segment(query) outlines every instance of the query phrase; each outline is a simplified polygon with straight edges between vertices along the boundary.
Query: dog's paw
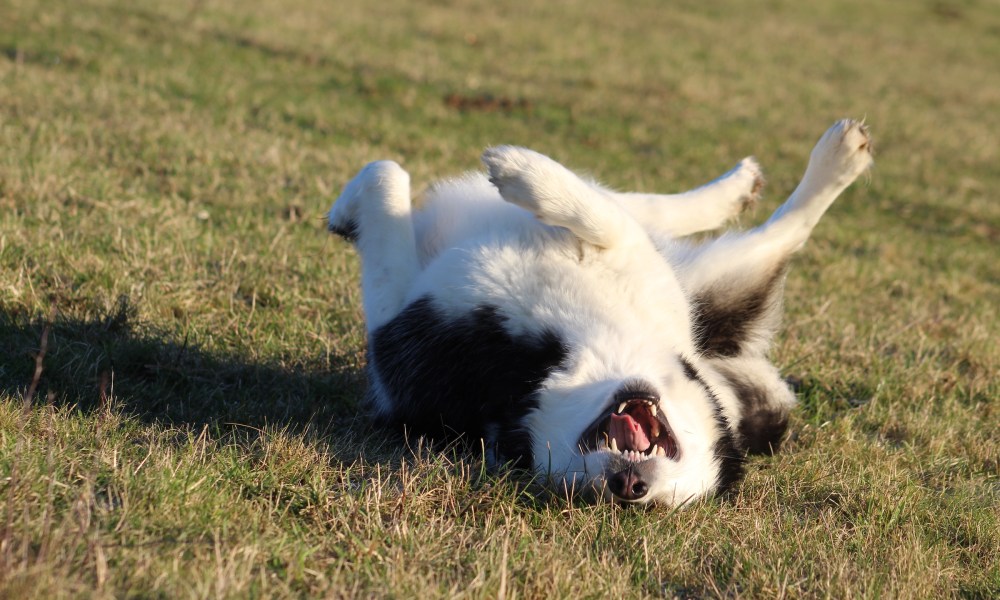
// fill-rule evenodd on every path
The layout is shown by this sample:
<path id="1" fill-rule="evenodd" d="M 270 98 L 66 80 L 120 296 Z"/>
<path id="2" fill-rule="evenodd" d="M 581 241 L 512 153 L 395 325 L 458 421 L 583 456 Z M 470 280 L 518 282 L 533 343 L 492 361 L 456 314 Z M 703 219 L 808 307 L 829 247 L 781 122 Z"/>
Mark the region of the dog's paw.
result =
<path id="1" fill-rule="evenodd" d="M 340 236 L 349 241 L 356 241 L 358 233 L 358 217 L 359 207 L 373 198 L 386 198 L 408 193 L 409 174 L 393 161 L 386 160 L 369 163 L 348 183 L 329 211 L 327 217 L 329 231 Z"/>
<path id="2" fill-rule="evenodd" d="M 563 168 L 546 156 L 525 148 L 510 146 L 498 146 L 485 149 L 481 160 L 487 169 L 490 181 L 498 190 L 504 199 L 535 214 L 540 215 L 545 193 L 546 180 L 551 181 L 553 174 L 557 174 Z"/>
<path id="3" fill-rule="evenodd" d="M 490 180 L 497 188 L 504 200 L 530 212 L 541 222 L 550 226 L 566 228 L 579 239 L 601 248 L 612 248 L 631 233 L 631 240 L 648 239 L 642 229 L 611 200 L 607 192 L 596 185 L 583 179 L 553 159 L 528 149 L 510 146 L 500 146 L 487 149 L 481 158 L 489 173 Z"/>
<path id="4" fill-rule="evenodd" d="M 746 157 L 739 162 L 732 172 L 733 178 L 737 183 L 740 192 L 736 197 L 736 201 L 732 211 L 734 215 L 753 208 L 757 205 L 766 182 L 761 167 L 754 157 Z"/>
<path id="5" fill-rule="evenodd" d="M 816 176 L 841 183 L 852 181 L 872 165 L 873 144 L 868 128 L 861 122 L 848 119 L 843 119 L 834 124 L 821 138 L 811 153 L 810 162 L 810 169 L 817 168 Z"/>

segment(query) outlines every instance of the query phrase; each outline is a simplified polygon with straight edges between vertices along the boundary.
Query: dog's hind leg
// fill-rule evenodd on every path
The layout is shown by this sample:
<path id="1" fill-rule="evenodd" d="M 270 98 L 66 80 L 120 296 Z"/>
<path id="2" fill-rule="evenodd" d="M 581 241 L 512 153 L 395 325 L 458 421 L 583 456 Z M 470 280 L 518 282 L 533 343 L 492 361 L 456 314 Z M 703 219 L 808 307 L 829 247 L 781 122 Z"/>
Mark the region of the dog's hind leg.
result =
<path id="1" fill-rule="evenodd" d="M 676 194 L 616 193 L 614 197 L 640 224 L 651 231 L 674 237 L 679 237 L 718 228 L 740 213 L 756 204 L 765 182 L 761 169 L 755 159 L 747 157 L 729 171 L 713 181 L 687 192 Z"/>
<path id="2" fill-rule="evenodd" d="M 504 200 L 532 212 L 539 220 L 549 225 L 565 227 L 582 240 L 600 248 L 648 243 L 648 237 L 640 225 L 615 201 L 613 193 L 583 179 L 562 165 L 548 157 L 528 149 L 510 146 L 500 146 L 487 149 L 481 158 L 489 172 L 490 180 L 498 189 Z"/>
<path id="3" fill-rule="evenodd" d="M 361 258 L 362 266 L 361 281 L 367 330 L 371 332 L 390 320 L 402 310 L 406 296 L 419 269 L 411 211 L 409 176 L 399 165 L 391 161 L 378 161 L 366 165 L 347 185 L 328 213 L 328 230 L 355 243 Z"/>

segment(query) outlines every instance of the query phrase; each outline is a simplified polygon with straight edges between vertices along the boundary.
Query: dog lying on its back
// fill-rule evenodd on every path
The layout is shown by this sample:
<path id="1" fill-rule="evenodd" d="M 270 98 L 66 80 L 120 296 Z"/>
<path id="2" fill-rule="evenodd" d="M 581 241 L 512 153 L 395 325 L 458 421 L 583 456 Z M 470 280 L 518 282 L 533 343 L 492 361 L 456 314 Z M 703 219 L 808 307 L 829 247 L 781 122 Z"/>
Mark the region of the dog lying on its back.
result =
<path id="1" fill-rule="evenodd" d="M 482 155 L 489 175 L 472 174 L 434 186 L 421 210 L 412 212 L 408 174 L 393 161 L 371 162 L 349 183 L 328 214 L 329 229 L 354 242 L 361 256 L 371 406 L 377 417 L 436 438 L 483 439 L 492 459 L 532 468 L 557 487 L 624 502 L 676 505 L 732 487 L 742 476 L 744 454 L 773 452 L 780 444 L 795 397 L 766 356 L 779 321 L 786 264 L 836 197 L 872 164 L 869 135 L 863 124 L 845 119 L 833 125 L 816 144 L 801 184 L 765 224 L 744 233 L 729 234 L 693 247 L 676 238 L 718 227 L 755 199 L 763 181 L 757 164 L 749 157 L 714 182 L 679 195 L 621 194 L 584 180 L 550 158 L 523 148 L 499 145 Z"/>

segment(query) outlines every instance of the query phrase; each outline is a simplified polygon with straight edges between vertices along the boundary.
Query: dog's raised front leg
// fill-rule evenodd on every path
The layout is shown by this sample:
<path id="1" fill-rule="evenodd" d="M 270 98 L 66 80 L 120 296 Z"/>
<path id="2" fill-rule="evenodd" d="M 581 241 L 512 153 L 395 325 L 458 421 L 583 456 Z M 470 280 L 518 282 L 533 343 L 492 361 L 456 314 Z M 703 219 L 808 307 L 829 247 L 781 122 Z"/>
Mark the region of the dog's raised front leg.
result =
<path id="1" fill-rule="evenodd" d="M 755 159 L 748 156 L 729 171 L 713 181 L 687 192 L 676 194 L 617 193 L 613 195 L 629 213 L 647 229 L 674 237 L 678 237 L 718 228 L 743 211 L 755 205 L 765 182 L 761 169 Z"/>
<path id="2" fill-rule="evenodd" d="M 777 269 L 783 266 L 791 254 L 802 246 L 821 217 L 841 192 L 872 164 L 871 144 L 867 128 L 858 121 L 843 120 L 834 124 L 821 138 L 811 153 L 810 160 L 802 180 L 786 202 L 780 206 L 766 223 L 744 234 L 723 237 L 697 248 L 681 261 L 684 266 L 682 278 L 689 290 L 696 291 L 712 287 L 734 287 L 734 281 L 769 280 Z"/>
<path id="3" fill-rule="evenodd" d="M 559 163 L 544 155 L 524 148 L 509 146 L 487 148 L 482 159 L 489 172 L 490 178 L 504 199 L 531 212 L 544 223 L 567 228 L 579 238 L 597 247 L 608 248 L 639 242 L 648 241 L 648 237 L 638 223 L 617 204 L 612 193 L 584 180 Z"/>
<path id="4" fill-rule="evenodd" d="M 790 197 L 765 224 L 743 234 L 727 235 L 701 246 L 681 251 L 671 257 L 681 281 L 695 305 L 699 351 L 706 357 L 764 356 L 779 322 L 784 276 L 790 256 L 803 245 L 821 216 L 841 192 L 872 164 L 871 145 L 866 128 L 858 122 L 846 120 L 837 123 L 824 134 L 814 149 L 802 181 Z"/>
<path id="5" fill-rule="evenodd" d="M 402 310 L 406 294 L 419 270 L 411 212 L 409 176 L 399 165 L 391 161 L 379 161 L 368 164 L 347 185 L 328 213 L 328 226 L 331 231 L 355 243 L 361 258 L 362 266 L 361 280 L 367 330 L 371 332 L 390 320 Z"/>
<path id="6" fill-rule="evenodd" d="M 802 180 L 788 200 L 775 212 L 762 228 L 773 236 L 787 236 L 795 251 L 802 246 L 821 217 L 843 190 L 872 165 L 872 145 L 867 127 L 861 122 L 846 119 L 837 122 L 824 134 L 811 152 L 809 164 Z"/>
<path id="7" fill-rule="evenodd" d="M 858 122 L 845 120 L 837 123 L 822 136 L 813 151 L 803 179 L 791 196 L 764 225 L 743 234 L 728 235 L 673 257 L 683 284 L 693 300 L 696 344 L 703 366 L 729 382 L 720 398 L 733 429 L 739 433 L 744 448 L 749 451 L 769 453 L 777 450 L 786 427 L 789 410 L 795 404 L 795 397 L 766 358 L 772 337 L 780 322 L 784 277 L 791 255 L 805 243 L 815 225 L 839 194 L 872 164 L 871 143 L 866 129 Z"/>

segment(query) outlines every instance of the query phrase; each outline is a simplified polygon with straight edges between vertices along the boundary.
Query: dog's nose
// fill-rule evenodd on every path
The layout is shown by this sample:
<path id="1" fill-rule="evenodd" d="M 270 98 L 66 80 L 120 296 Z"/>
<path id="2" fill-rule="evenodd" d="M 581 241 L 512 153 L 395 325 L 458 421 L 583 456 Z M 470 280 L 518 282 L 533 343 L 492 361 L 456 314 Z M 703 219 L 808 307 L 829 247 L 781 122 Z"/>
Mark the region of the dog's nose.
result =
<path id="1" fill-rule="evenodd" d="M 622 500 L 633 501 L 641 499 L 648 491 L 648 487 L 631 465 L 625 469 L 611 476 L 608 482 L 609 488 L 614 495 Z"/>

